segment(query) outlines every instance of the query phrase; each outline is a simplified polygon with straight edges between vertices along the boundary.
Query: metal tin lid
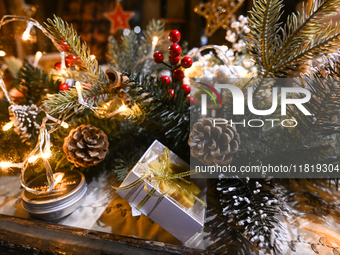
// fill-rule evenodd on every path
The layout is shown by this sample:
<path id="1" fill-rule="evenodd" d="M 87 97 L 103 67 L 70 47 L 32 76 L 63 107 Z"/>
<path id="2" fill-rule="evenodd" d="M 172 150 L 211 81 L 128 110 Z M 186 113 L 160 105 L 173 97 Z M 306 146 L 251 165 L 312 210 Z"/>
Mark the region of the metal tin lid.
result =
<path id="1" fill-rule="evenodd" d="M 57 173 L 54 175 L 61 177 L 57 182 L 52 192 L 38 195 L 28 192 L 27 190 L 23 190 L 21 194 L 23 202 L 23 207 L 32 217 L 48 220 L 54 220 L 63 217 L 77 209 L 87 190 L 87 187 L 84 176 L 80 171 L 69 171 L 64 173 Z M 48 186 L 45 174 L 41 175 L 31 181 L 28 185 L 34 189 L 40 191 L 48 191 Z"/>

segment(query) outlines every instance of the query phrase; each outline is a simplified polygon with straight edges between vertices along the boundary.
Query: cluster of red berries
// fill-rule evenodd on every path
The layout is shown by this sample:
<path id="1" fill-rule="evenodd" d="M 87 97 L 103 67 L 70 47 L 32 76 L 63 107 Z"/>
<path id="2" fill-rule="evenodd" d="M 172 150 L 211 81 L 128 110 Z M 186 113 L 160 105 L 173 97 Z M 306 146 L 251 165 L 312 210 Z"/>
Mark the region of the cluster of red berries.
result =
<path id="1" fill-rule="evenodd" d="M 79 61 L 77 56 L 70 54 L 68 54 L 65 59 L 65 62 L 66 68 L 69 68 L 76 65 L 81 65 L 83 64 Z M 61 40 L 59 43 L 60 47 L 60 49 L 66 52 L 70 52 L 70 48 L 68 44 L 65 40 Z M 63 83 L 59 85 L 59 90 L 65 91 L 63 90 L 69 90 L 69 86 L 67 83 Z M 61 62 L 57 62 L 54 66 L 55 69 L 59 71 L 60 69 L 61 71 L 62 64 Z"/>
<path id="2" fill-rule="evenodd" d="M 67 68 L 74 66 L 77 62 L 75 61 L 79 58 L 77 56 L 73 55 L 69 54 L 71 55 L 66 56 L 65 58 L 65 62 L 66 68 Z M 62 65 L 62 63 L 61 62 L 57 62 L 54 66 L 54 67 L 56 70 L 60 70 Z"/>
<path id="3" fill-rule="evenodd" d="M 184 78 L 184 71 L 179 67 L 187 68 L 191 68 L 193 61 L 191 57 L 186 56 L 181 59 L 182 47 L 176 43 L 180 40 L 181 36 L 180 32 L 177 30 L 172 30 L 167 38 L 173 43 L 169 48 L 169 56 L 168 60 L 171 66 L 172 71 L 172 77 L 174 81 L 182 81 Z M 184 83 L 180 88 L 184 90 L 184 94 L 187 95 L 188 102 L 194 103 L 194 98 L 190 96 L 190 85 Z M 164 55 L 160 52 L 155 52 L 153 56 L 154 62 L 158 63 L 162 63 L 168 66 L 170 66 L 164 63 Z M 167 76 L 162 76 L 161 79 L 162 84 L 169 86 L 170 82 L 170 78 Z M 170 99 L 172 99 L 175 93 L 174 89 L 169 89 L 168 92 L 170 95 Z"/>

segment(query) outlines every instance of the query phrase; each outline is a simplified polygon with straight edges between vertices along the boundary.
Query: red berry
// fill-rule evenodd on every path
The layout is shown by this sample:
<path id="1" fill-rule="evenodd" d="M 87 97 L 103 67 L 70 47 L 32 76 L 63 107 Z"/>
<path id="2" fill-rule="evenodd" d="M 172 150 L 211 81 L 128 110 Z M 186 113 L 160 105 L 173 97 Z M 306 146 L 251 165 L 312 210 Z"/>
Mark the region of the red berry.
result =
<path id="1" fill-rule="evenodd" d="M 68 55 L 65 59 L 65 61 L 67 65 L 68 66 L 72 66 L 76 64 L 80 64 L 82 62 L 78 62 L 78 57 L 74 55 Z"/>
<path id="2" fill-rule="evenodd" d="M 170 63 L 170 64 L 175 65 L 179 63 L 180 61 L 180 56 L 174 57 L 173 57 L 170 55 L 168 59 Z"/>
<path id="3" fill-rule="evenodd" d="M 66 65 L 67 67 L 75 65 L 73 64 L 75 63 L 69 60 L 70 59 L 65 59 Z"/>
<path id="4" fill-rule="evenodd" d="M 59 90 L 63 91 L 68 90 L 69 90 L 69 85 L 66 83 L 61 83 L 59 86 Z"/>
<path id="5" fill-rule="evenodd" d="M 173 98 L 175 93 L 173 89 L 169 89 L 168 92 L 168 93 L 170 96 L 170 100 L 174 99 Z"/>
<path id="6" fill-rule="evenodd" d="M 190 93 L 190 85 L 186 84 L 183 84 L 181 87 L 182 90 L 183 88 L 185 95 L 191 94 Z"/>
<path id="7" fill-rule="evenodd" d="M 54 66 L 55 69 L 59 71 L 60 69 L 61 71 L 62 63 L 61 62 L 57 62 Z M 69 66 L 69 62 L 67 59 L 65 62 L 65 66 L 67 69 L 70 65 Z"/>
<path id="8" fill-rule="evenodd" d="M 68 44 L 65 40 L 63 40 L 59 43 L 60 45 L 62 50 L 67 51 L 71 50 L 70 49 L 69 45 Z"/>
<path id="9" fill-rule="evenodd" d="M 177 30 L 172 30 L 169 34 L 168 38 L 171 42 L 176 43 L 181 39 L 181 35 L 179 31 Z"/>
<path id="10" fill-rule="evenodd" d="M 184 76 L 184 72 L 180 69 L 177 69 L 173 71 L 173 77 L 176 81 L 180 81 L 183 80 Z"/>
<path id="11" fill-rule="evenodd" d="M 164 83 L 167 87 L 170 83 L 170 78 L 168 76 L 164 75 L 160 77 L 162 85 L 164 85 Z"/>
<path id="12" fill-rule="evenodd" d="M 183 57 L 181 61 L 181 64 L 183 68 L 190 68 L 192 65 L 193 61 L 191 57 L 185 56 L 187 57 Z"/>
<path id="13" fill-rule="evenodd" d="M 160 52 L 155 52 L 153 56 L 153 58 L 154 62 L 158 63 L 162 63 L 164 59 L 164 57 L 162 53 Z"/>
<path id="14" fill-rule="evenodd" d="M 187 96 L 188 103 L 193 104 L 195 104 L 195 99 L 192 95 L 191 97 L 189 93 Z"/>
<path id="15" fill-rule="evenodd" d="M 73 55 L 69 54 L 71 55 L 69 55 L 65 58 L 71 61 L 75 61 L 79 58 L 77 56 Z"/>
<path id="16" fill-rule="evenodd" d="M 180 55 L 182 51 L 181 46 L 175 43 L 173 44 L 169 47 L 169 53 L 172 57 L 176 57 Z"/>
<path id="17" fill-rule="evenodd" d="M 62 63 L 61 62 L 57 62 L 56 64 L 55 62 L 54 69 L 59 70 L 61 69 Z"/>

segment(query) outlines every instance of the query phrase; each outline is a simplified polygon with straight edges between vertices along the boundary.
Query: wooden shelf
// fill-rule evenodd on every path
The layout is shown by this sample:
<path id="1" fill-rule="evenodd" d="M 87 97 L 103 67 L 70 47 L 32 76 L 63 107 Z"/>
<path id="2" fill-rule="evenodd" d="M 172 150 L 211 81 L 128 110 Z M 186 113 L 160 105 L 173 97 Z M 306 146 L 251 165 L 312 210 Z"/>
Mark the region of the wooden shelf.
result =
<path id="1" fill-rule="evenodd" d="M 135 254 L 143 254 L 148 255 L 159 254 L 213 254 L 205 251 L 189 248 L 182 246 L 142 240 L 137 238 L 121 236 L 102 232 L 71 227 L 40 221 L 28 219 L 22 219 L 10 216 L 0 215 L 0 254 L 12 255 L 13 254 L 23 254 L 27 255 L 34 254 L 66 254 L 70 255 L 77 254 Z"/>

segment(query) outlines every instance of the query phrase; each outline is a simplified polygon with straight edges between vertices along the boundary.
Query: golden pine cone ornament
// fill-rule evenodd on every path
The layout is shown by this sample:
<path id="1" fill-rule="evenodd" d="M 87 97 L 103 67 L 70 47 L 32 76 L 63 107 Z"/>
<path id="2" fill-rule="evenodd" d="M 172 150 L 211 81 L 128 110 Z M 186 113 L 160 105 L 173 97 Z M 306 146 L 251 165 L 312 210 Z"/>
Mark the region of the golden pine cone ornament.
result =
<path id="1" fill-rule="evenodd" d="M 189 140 L 188 143 L 191 148 L 191 155 L 196 158 L 201 162 L 208 165 L 220 164 L 221 165 L 226 165 L 230 164 L 233 158 L 233 154 L 237 152 L 239 148 L 240 142 L 240 137 L 236 129 L 235 125 L 231 125 L 223 119 L 215 119 L 215 127 L 213 118 L 204 118 L 193 125 L 192 131 L 189 136 Z"/>
<path id="2" fill-rule="evenodd" d="M 102 161 L 105 157 L 109 150 L 108 149 L 109 144 L 108 139 L 106 135 L 102 130 L 91 125 L 85 125 L 83 124 L 74 129 L 70 131 L 69 135 L 64 139 L 63 149 L 67 156 L 67 159 L 71 162 L 77 167 L 87 167 L 96 165 Z"/>

